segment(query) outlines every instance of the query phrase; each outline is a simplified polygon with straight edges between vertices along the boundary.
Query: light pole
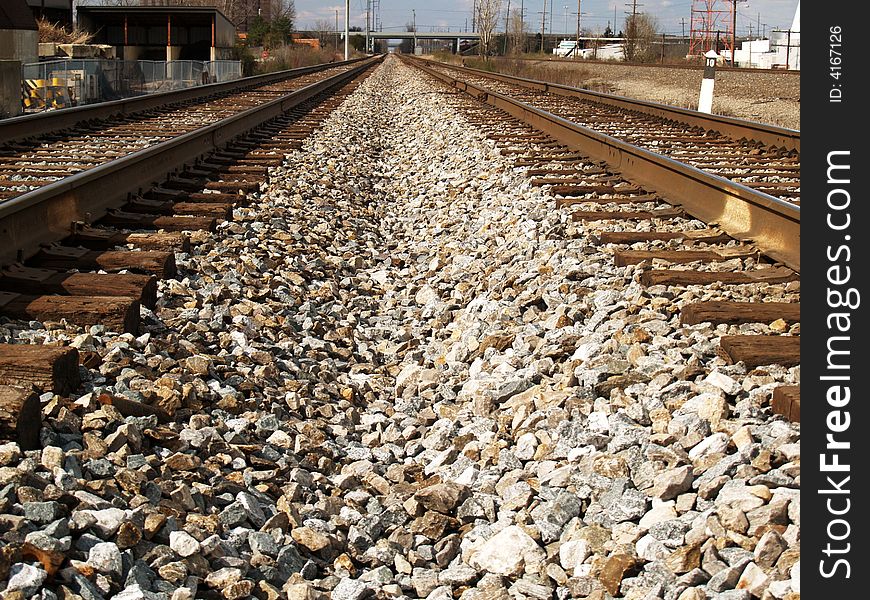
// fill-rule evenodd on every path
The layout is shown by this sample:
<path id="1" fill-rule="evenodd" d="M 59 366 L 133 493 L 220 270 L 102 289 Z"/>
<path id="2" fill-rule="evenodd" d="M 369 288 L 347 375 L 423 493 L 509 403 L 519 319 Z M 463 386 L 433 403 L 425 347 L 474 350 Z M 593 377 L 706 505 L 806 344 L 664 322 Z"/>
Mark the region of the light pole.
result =
<path id="1" fill-rule="evenodd" d="M 577 5 L 577 12 L 576 35 L 576 40 L 575 44 L 574 57 L 577 58 L 579 57 L 580 49 L 581 20 L 581 0 L 578 0 Z"/>
<path id="2" fill-rule="evenodd" d="M 345 0 L 345 10 L 344 33 L 345 37 L 344 44 L 344 59 L 345 61 L 349 60 L 350 53 L 349 42 L 349 10 L 350 0 Z"/>
<path id="3" fill-rule="evenodd" d="M 541 35 L 541 46 L 540 50 L 543 55 L 544 52 L 545 45 L 544 40 L 546 26 L 547 4 L 547 0 L 543 0 L 542 16 Z"/>

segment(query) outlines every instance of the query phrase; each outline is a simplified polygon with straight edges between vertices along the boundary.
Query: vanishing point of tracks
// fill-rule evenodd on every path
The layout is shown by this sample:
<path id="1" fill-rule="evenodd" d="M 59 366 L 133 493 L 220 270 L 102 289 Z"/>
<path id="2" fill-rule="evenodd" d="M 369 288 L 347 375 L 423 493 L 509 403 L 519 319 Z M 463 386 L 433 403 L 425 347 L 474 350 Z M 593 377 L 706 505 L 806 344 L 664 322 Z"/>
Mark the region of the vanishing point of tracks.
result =
<path id="1" fill-rule="evenodd" d="M 31 119 L 25 123 L 35 136 L 25 139 L 19 121 L 0 131 L 5 146 L 0 154 L 0 228 L 5 240 L 0 256 L 0 314 L 13 318 L 87 325 L 100 322 L 119 331 L 137 331 L 140 306 L 154 306 L 157 277 L 175 277 L 174 251 L 190 247 L 185 231 L 214 228 L 218 220 L 231 219 L 233 206 L 244 202 L 244 193 L 258 190 L 270 167 L 279 165 L 378 62 L 377 58 L 311 69 L 198 97 L 167 98 L 140 111 L 109 112 L 101 107 Z M 584 92 L 410 60 L 406 61 L 468 95 L 467 116 L 532 176 L 532 184 L 546 187 L 576 220 L 605 224 L 595 236 L 599 243 L 612 245 L 617 266 L 645 266 L 640 281 L 652 291 L 676 287 L 799 283 L 799 133 L 677 109 L 602 96 L 578 99 Z M 25 368 L 41 387 L 64 392 L 76 388 L 78 355 L 71 349 L 13 345 L 0 350 L 0 384 L 14 382 Z M 681 321 L 686 324 L 778 323 L 783 333 L 798 333 L 799 303 L 736 303 L 716 300 L 714 291 L 707 300 L 683 307 Z M 754 366 L 799 364 L 799 335 L 722 337 L 721 353 L 728 360 Z M 795 388 L 780 388 L 774 396 L 776 411 L 799 420 L 799 397 Z"/>

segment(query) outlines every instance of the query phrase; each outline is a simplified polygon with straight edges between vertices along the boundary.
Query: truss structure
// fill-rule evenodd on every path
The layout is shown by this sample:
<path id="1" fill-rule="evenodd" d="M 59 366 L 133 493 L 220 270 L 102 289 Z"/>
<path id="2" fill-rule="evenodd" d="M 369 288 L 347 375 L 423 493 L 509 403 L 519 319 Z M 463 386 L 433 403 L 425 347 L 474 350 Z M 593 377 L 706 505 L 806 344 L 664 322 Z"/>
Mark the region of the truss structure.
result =
<path id="1" fill-rule="evenodd" d="M 691 26 L 689 52 L 690 56 L 702 55 L 711 49 L 717 52 L 724 49 L 728 54 L 732 50 L 733 38 L 734 4 L 733 0 L 693 0 L 691 12 Z"/>

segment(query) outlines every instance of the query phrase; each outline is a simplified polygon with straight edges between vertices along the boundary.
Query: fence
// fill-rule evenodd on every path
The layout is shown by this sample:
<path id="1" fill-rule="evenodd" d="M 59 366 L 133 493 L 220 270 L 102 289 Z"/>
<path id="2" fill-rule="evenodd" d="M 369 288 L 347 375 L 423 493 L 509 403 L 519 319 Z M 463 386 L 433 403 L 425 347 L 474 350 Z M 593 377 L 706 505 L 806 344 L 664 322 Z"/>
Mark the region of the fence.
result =
<path id="1" fill-rule="evenodd" d="M 204 84 L 233 80 L 241 77 L 241 62 L 228 60 L 210 61 L 180 60 L 176 61 L 135 61 L 92 59 L 70 59 L 26 64 L 22 65 L 22 101 L 25 110 L 30 112 L 118 99 L 132 96 L 186 88 Z"/>

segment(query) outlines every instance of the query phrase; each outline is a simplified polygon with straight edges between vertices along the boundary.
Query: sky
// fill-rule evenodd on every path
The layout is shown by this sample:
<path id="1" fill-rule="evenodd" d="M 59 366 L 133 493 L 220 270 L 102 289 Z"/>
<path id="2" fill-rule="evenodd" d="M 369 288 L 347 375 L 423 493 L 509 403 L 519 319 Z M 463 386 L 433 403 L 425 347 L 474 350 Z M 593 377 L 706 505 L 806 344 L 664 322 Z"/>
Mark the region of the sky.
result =
<path id="1" fill-rule="evenodd" d="M 384 31 L 404 30 L 406 24 L 412 22 L 414 11 L 418 29 L 422 31 L 442 30 L 457 31 L 471 30 L 473 0 L 380 0 L 379 19 Z M 765 31 L 775 28 L 789 29 L 799 0 L 738 0 L 737 34 L 748 35 L 750 26 L 754 35 L 760 23 Z M 638 11 L 655 16 L 661 32 L 672 34 L 689 33 L 692 0 L 637 0 Z M 584 30 L 602 31 L 613 22 L 616 11 L 617 30 L 622 28 L 626 13 L 630 10 L 631 0 L 581 0 L 581 23 Z M 316 21 L 323 20 L 334 25 L 338 9 L 339 28 L 343 30 L 344 16 L 344 1 L 295 0 L 298 28 L 313 28 Z M 547 0 L 547 30 L 556 33 L 576 31 L 577 0 L 552 0 Z M 543 0 L 510 0 L 512 10 L 518 9 L 522 1 L 528 29 L 532 32 L 540 31 Z M 366 0 L 350 0 L 350 26 L 365 26 Z M 508 0 L 501 0 L 504 11 Z M 549 17 L 552 7 L 552 25 Z"/>

